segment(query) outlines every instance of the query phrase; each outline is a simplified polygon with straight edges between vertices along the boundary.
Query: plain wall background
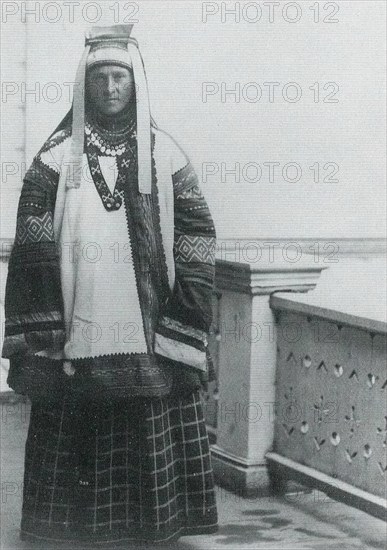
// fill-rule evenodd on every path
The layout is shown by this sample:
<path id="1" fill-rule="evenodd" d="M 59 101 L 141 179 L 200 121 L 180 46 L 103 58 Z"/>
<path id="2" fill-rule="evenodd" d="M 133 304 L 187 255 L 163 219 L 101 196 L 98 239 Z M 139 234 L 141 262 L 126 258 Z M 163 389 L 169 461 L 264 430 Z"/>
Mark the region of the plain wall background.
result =
<path id="1" fill-rule="evenodd" d="M 152 112 L 159 126 L 172 134 L 188 153 L 201 179 L 203 163 L 225 163 L 228 169 L 236 163 L 258 162 L 264 171 L 260 182 L 235 181 L 232 175 L 221 181 L 220 172 L 201 185 L 211 206 L 220 238 L 306 237 L 329 238 L 385 237 L 385 175 L 384 162 L 385 138 L 385 3 L 381 1 L 339 1 L 338 23 L 324 23 L 323 19 L 331 10 L 323 9 L 327 2 L 320 2 L 320 23 L 313 22 L 312 1 L 297 1 L 302 10 L 301 20 L 288 23 L 281 14 L 286 1 L 276 8 L 274 22 L 270 23 L 268 8 L 261 1 L 249 3 L 262 7 L 261 20 L 251 24 L 243 18 L 238 24 L 232 14 L 222 23 L 221 3 L 211 3 L 220 10 L 203 23 L 203 3 L 199 1 L 141 1 L 133 34 L 139 41 L 148 76 Z M 83 49 L 84 29 L 91 24 L 82 19 L 80 6 L 74 8 L 76 17 L 74 23 L 69 22 L 68 9 L 62 6 L 62 16 L 58 23 L 43 21 L 44 2 L 30 2 L 27 6 L 38 5 L 40 21 L 35 23 L 35 15 L 27 15 L 27 25 L 21 22 L 22 9 L 3 23 L 2 59 L 4 63 L 3 80 L 19 82 L 26 78 L 28 90 L 40 83 L 41 91 L 48 82 L 58 83 L 63 91 L 60 101 L 50 103 L 41 94 L 37 101 L 31 94 L 24 100 L 19 92 L 2 102 L 2 160 L 19 162 L 25 153 L 27 164 L 70 107 L 68 89 L 62 84 L 72 81 Z M 230 97 L 223 103 L 219 94 L 202 101 L 202 82 L 225 83 L 230 88 L 252 82 L 260 84 L 264 94 L 259 102 L 235 101 Z M 2 185 L 2 237 L 13 237 L 15 209 L 20 188 L 20 177 L 16 175 Z M 263 162 L 298 163 L 304 174 L 298 183 L 284 182 L 280 170 L 272 183 Z M 316 163 L 336 162 L 340 168 L 337 183 L 315 183 L 308 167 Z M 338 103 L 314 103 L 310 85 L 333 81 L 339 85 Z M 304 94 L 298 103 L 289 103 L 282 98 L 281 89 L 287 82 L 298 82 Z M 96 24 L 114 24 L 111 0 L 99 2 L 103 16 Z M 263 82 L 280 81 L 273 104 L 268 101 L 268 91 Z M 226 8 L 243 8 L 248 2 L 226 2 Z M 120 4 L 121 20 L 130 13 Z M 246 17 L 254 17 L 254 5 Z M 46 11 L 52 21 L 56 12 Z M 90 7 L 89 18 L 97 12 Z M 290 8 L 289 17 L 296 17 Z"/>

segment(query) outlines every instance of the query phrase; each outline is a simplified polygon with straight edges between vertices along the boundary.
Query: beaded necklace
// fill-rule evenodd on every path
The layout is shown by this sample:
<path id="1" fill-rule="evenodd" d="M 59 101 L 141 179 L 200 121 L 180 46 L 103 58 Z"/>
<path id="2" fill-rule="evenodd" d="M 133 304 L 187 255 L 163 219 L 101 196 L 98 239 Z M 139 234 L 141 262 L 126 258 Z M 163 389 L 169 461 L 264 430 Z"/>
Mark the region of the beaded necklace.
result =
<path id="1" fill-rule="evenodd" d="M 91 125 L 88 121 L 85 126 L 85 133 L 88 141 L 90 140 L 93 145 L 99 149 L 102 154 L 109 156 L 121 156 L 127 148 L 129 139 L 130 140 L 136 139 L 135 125 L 134 121 L 133 123 L 118 131 L 114 132 L 104 129 L 96 124 Z"/>

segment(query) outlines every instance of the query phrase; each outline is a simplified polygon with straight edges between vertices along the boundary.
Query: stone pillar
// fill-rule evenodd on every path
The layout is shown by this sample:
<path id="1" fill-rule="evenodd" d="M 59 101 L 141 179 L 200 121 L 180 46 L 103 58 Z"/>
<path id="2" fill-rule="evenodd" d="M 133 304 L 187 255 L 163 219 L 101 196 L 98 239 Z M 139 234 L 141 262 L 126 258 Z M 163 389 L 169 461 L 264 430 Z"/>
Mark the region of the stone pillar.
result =
<path id="1" fill-rule="evenodd" d="M 217 419 L 217 442 L 212 447 L 212 460 L 217 484 L 245 496 L 268 492 L 269 484 L 264 455 L 270 450 L 273 441 L 276 356 L 276 329 L 274 315 L 269 305 L 270 295 L 277 291 L 305 292 L 314 288 L 323 268 L 309 256 L 296 263 L 277 262 L 269 263 L 241 261 L 236 262 L 217 260 L 216 283 L 217 290 L 221 292 L 218 333 L 219 345 L 219 378 L 218 382 L 219 392 Z"/>

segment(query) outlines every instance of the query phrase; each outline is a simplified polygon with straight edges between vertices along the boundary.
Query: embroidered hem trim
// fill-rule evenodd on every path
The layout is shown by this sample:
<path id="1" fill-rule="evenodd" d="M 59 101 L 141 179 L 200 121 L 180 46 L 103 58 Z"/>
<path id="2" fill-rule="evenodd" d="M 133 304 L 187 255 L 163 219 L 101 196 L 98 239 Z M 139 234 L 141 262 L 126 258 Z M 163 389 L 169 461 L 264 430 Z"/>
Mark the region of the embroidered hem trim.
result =
<path id="1" fill-rule="evenodd" d="M 156 333 L 155 338 L 155 353 L 156 353 L 164 357 L 193 367 L 205 372 L 207 371 L 207 361 L 206 352 L 197 349 L 191 346 L 173 339 L 164 336 L 159 333 Z"/>

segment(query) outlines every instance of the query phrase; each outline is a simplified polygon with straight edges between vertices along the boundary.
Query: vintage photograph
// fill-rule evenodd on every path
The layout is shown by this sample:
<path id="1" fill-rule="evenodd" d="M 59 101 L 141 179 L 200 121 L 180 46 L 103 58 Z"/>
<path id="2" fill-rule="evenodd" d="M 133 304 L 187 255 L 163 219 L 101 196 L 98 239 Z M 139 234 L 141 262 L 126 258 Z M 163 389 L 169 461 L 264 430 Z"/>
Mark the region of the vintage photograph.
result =
<path id="1" fill-rule="evenodd" d="M 260 550 L 385 549 L 387 544 L 386 195 L 386 8 L 385 0 L 212 1 L 190 0 L 6 0 L 1 1 L 1 208 L 0 261 L 1 548 L 5 550 L 150 548 Z"/>

